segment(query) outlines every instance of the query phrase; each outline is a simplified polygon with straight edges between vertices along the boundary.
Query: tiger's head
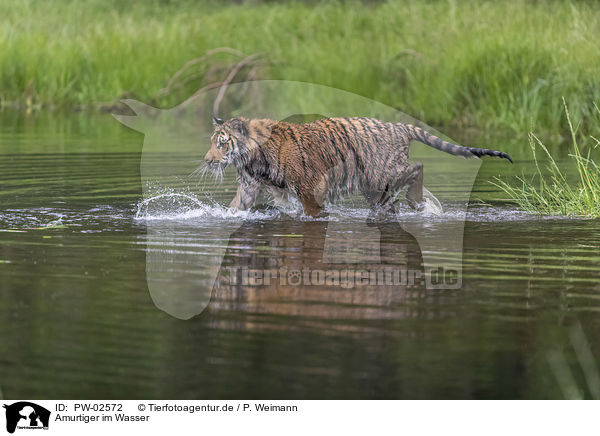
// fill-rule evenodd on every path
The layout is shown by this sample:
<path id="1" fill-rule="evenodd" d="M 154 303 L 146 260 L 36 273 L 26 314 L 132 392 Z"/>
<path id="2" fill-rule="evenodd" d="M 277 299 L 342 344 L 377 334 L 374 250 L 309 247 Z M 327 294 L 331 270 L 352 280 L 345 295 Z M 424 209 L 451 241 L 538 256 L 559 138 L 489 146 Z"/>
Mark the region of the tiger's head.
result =
<path id="1" fill-rule="evenodd" d="M 233 118 L 226 121 L 219 118 L 213 117 L 213 121 L 214 131 L 211 137 L 211 146 L 204 158 L 205 163 L 210 170 L 214 172 L 220 172 L 231 164 L 236 164 L 241 158 L 247 148 L 248 130 L 248 126 L 246 120 L 238 118 Z"/>

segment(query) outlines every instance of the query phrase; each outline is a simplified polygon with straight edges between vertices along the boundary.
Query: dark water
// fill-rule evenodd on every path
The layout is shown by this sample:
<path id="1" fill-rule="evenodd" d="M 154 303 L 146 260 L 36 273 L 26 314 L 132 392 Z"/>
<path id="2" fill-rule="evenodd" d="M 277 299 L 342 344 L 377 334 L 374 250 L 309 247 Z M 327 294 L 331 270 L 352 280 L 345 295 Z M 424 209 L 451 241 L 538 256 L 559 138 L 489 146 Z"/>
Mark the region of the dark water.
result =
<path id="1" fill-rule="evenodd" d="M 425 234 L 453 227 L 458 219 L 452 203 L 445 203 L 442 216 L 422 216 L 404 210 L 396 217 L 368 221 L 368 212 L 359 202 L 330 206 L 329 219 L 313 221 L 268 207 L 248 215 L 235 216 L 208 200 L 194 201 L 197 181 L 182 172 L 180 182 L 192 199 L 154 187 L 163 199 L 141 203 L 150 196 L 142 174 L 155 166 L 166 168 L 175 161 L 173 173 L 202 156 L 195 154 L 141 156 L 143 138 L 106 116 L 26 117 L 2 113 L 0 144 L 0 387 L 4 398 L 528 398 L 599 397 L 598 362 L 600 358 L 600 221 L 576 219 L 539 219 L 519 212 L 497 200 L 503 196 L 487 182 L 495 175 L 531 173 L 523 139 L 504 145 L 521 161 L 508 170 L 503 162 L 486 160 L 478 174 L 466 218 L 462 256 L 462 285 L 459 289 L 433 290 L 420 283 L 344 286 L 300 283 L 232 281 L 231 271 L 340 270 L 422 269 L 425 253 L 407 227 L 423 224 Z M 177 286 L 194 289 L 210 284 L 210 271 L 217 271 L 207 308 L 186 321 L 168 314 L 195 307 L 196 300 L 179 301 L 170 279 L 178 277 Z M 222 184 L 201 185 L 215 202 L 224 203 L 233 195 L 234 183 L 229 173 Z M 451 169 L 435 168 L 439 178 L 429 188 L 442 189 Z M 345 249 L 341 261 L 332 246 Z M 170 298 L 161 300 L 161 282 Z"/>

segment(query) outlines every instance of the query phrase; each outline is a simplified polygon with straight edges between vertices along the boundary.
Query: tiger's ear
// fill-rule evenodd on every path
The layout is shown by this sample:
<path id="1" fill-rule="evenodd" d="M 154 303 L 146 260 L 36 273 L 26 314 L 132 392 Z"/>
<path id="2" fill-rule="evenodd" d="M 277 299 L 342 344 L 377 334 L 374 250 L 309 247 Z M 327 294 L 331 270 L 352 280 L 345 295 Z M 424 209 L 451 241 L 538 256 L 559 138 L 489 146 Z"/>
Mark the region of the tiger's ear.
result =
<path id="1" fill-rule="evenodd" d="M 215 116 L 212 117 L 213 126 L 216 126 L 221 125 L 225 122 L 222 119 Z"/>
<path id="2" fill-rule="evenodd" d="M 248 127 L 244 119 L 236 118 L 232 118 L 234 119 L 230 120 L 231 126 L 233 130 L 245 136 L 248 134 Z"/>

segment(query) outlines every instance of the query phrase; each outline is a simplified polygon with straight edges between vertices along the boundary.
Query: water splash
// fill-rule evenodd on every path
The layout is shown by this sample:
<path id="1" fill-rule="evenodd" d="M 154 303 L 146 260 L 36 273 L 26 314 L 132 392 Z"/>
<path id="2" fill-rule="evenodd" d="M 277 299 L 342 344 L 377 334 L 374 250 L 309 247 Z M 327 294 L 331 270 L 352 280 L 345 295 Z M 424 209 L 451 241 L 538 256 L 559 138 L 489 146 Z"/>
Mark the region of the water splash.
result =
<path id="1" fill-rule="evenodd" d="M 175 212 L 176 215 L 189 212 L 191 210 L 195 207 L 202 208 L 204 205 L 196 198 L 191 195 L 173 192 L 169 192 L 151 196 L 138 203 L 135 219 L 152 219 L 157 210 L 163 212 L 158 214 L 161 215 L 167 214 Z"/>
<path id="2" fill-rule="evenodd" d="M 201 199 L 193 193 L 187 191 L 167 190 L 162 190 L 149 195 L 137 204 L 136 220 L 156 221 L 165 220 L 196 220 L 200 218 L 227 222 L 291 219 L 298 221 L 363 221 L 371 217 L 372 211 L 363 205 L 348 204 L 344 202 L 329 204 L 324 208 L 326 215 L 315 218 L 304 215 L 300 203 L 292 201 L 284 205 L 269 204 L 265 209 L 246 211 L 234 210 L 220 204 L 209 196 Z M 454 221 L 493 222 L 522 221 L 546 219 L 552 219 L 552 217 L 542 217 L 514 209 L 489 206 L 470 207 L 465 214 L 461 205 L 446 204 L 442 206 L 441 202 L 428 190 L 424 188 L 425 209 L 417 212 L 400 202 L 398 212 L 378 217 L 379 219 L 393 221 L 429 221 L 433 222 Z"/>
<path id="3" fill-rule="evenodd" d="M 443 208 L 441 204 L 437 198 L 427 189 L 423 187 L 423 191 L 425 202 L 425 206 L 423 212 L 424 216 L 440 216 L 444 213 Z"/>
<path id="4" fill-rule="evenodd" d="M 210 199 L 206 201 L 202 201 L 192 194 L 179 192 L 165 192 L 159 194 L 153 195 L 145 199 L 138 204 L 135 219 L 140 220 L 185 220 L 201 218 L 214 218 L 218 220 L 232 220 L 237 221 L 248 220 L 275 219 L 280 212 L 276 210 L 258 211 L 239 211 L 225 207 Z"/>
<path id="5" fill-rule="evenodd" d="M 65 216 L 61 214 L 58 218 L 58 219 L 52 221 L 44 225 L 43 227 L 48 228 L 52 228 L 65 227 L 63 222 L 63 218 L 65 218 Z"/>

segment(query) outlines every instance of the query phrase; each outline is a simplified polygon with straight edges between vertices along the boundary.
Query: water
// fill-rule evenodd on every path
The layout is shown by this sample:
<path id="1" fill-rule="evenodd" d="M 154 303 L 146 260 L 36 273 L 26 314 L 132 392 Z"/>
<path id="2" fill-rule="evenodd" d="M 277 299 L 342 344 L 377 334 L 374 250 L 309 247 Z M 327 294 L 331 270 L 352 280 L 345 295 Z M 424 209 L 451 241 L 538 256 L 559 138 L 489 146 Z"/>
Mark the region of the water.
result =
<path id="1" fill-rule="evenodd" d="M 308 219 L 293 204 L 283 211 L 267 205 L 254 212 L 233 213 L 223 207 L 236 188 L 230 173 L 220 185 L 188 178 L 201 155 L 183 152 L 174 156 L 142 156 L 142 136 L 119 125 L 109 117 L 80 115 L 26 117 L 2 112 L 0 138 L 0 390 L 6 398 L 561 398 L 573 391 L 588 399 L 598 394 L 595 378 L 600 357 L 600 224 L 598 220 L 539 218 L 520 212 L 497 200 L 502 196 L 487 182 L 493 175 L 531 173 L 532 165 L 525 151 L 513 169 L 498 161 L 485 161 L 477 177 L 466 218 L 462 259 L 462 287 L 452 290 L 430 290 L 422 284 L 346 286 L 271 282 L 232 283 L 231 272 L 282 270 L 370 270 L 387 267 L 420 270 L 428 253 L 407 230 L 419 225 L 426 236 L 460 223 L 463 212 L 451 201 L 442 202 L 443 210 L 425 216 L 402 208 L 398 215 L 370 220 L 369 211 L 356 199 L 330 206 L 327 219 Z M 207 309 L 188 320 L 181 320 L 158 308 L 148 283 L 148 262 L 163 259 L 168 256 L 170 272 L 178 277 L 181 288 L 206 283 L 197 265 L 215 267 L 216 277 Z M 181 170 L 176 183 L 144 185 L 142 173 L 153 164 Z M 440 167 L 428 169 L 439 177 L 427 187 L 438 193 L 451 174 Z M 516 140 L 506 146 L 509 152 L 523 146 Z"/>

